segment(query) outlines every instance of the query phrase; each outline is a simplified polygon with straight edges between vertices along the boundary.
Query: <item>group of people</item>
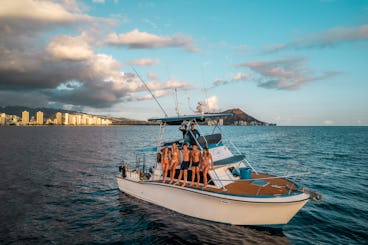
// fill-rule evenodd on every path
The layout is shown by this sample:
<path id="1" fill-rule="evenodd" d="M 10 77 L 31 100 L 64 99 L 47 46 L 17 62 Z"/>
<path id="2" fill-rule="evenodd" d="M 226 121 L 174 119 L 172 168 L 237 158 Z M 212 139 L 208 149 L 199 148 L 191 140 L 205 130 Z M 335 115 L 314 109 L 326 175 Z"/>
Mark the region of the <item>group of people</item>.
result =
<path id="1" fill-rule="evenodd" d="M 192 145 L 192 150 L 190 150 L 186 142 L 184 143 L 180 152 L 177 146 L 175 142 L 171 148 L 171 153 L 168 147 L 163 147 L 161 155 L 161 162 L 162 166 L 163 178 L 162 182 L 165 183 L 168 174 L 168 170 L 170 170 L 170 184 L 178 184 L 183 178 L 183 182 L 181 186 L 185 186 L 187 182 L 188 169 L 190 168 L 192 171 L 191 186 L 194 186 L 195 180 L 197 178 L 197 182 L 196 186 L 199 187 L 200 179 L 200 170 L 202 170 L 203 176 L 204 187 L 207 187 L 208 181 L 207 175 L 210 167 L 213 167 L 213 160 L 212 156 L 209 152 L 208 148 L 204 148 L 202 153 L 198 148 L 199 147 L 195 144 Z M 178 177 L 175 183 L 174 181 L 176 170 L 179 165 L 180 162 L 180 172 Z"/>

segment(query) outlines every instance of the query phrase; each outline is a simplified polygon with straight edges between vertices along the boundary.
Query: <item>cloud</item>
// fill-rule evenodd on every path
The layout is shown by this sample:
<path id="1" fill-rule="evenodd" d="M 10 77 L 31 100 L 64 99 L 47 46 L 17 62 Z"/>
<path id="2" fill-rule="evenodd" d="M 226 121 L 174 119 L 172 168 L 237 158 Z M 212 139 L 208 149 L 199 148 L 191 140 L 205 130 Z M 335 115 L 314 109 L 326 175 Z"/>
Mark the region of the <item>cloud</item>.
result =
<path id="1" fill-rule="evenodd" d="M 171 90 L 175 89 L 186 90 L 191 90 L 195 88 L 190 84 L 186 82 L 181 81 L 172 79 L 169 80 L 163 83 L 155 81 L 150 82 L 146 85 L 152 90 Z"/>
<path id="2" fill-rule="evenodd" d="M 224 80 L 220 79 L 213 82 L 213 87 L 215 87 L 228 84 L 232 82 L 228 80 Z"/>
<path id="3" fill-rule="evenodd" d="M 243 73 L 239 72 L 233 77 L 233 80 L 237 81 L 242 80 L 246 80 L 250 78 L 251 76 L 251 75 L 247 73 Z"/>
<path id="4" fill-rule="evenodd" d="M 56 2 L 46 1 L 24 0 L 22 1 L 4 0 L 1 2 L 0 15 L 0 20 L 8 22 L 18 22 L 16 27 L 21 27 L 21 26 L 33 28 L 43 27 L 51 25 L 58 24 L 74 23 L 80 21 L 91 21 L 96 18 L 80 13 L 78 9 L 74 7 L 72 12 L 68 10 L 65 6 L 71 6 L 71 2 L 75 1 L 70 1 L 64 5 Z M 36 25 L 32 25 L 31 23 L 37 23 Z"/>
<path id="5" fill-rule="evenodd" d="M 88 42 L 82 38 L 78 37 L 74 37 L 65 35 L 54 37 L 47 47 L 46 49 L 49 54 L 55 59 L 62 60 L 85 60 L 90 58 L 94 55 L 94 51 Z"/>
<path id="6" fill-rule="evenodd" d="M 147 71 L 147 76 L 149 80 L 157 80 L 158 79 L 157 75 L 153 72 L 149 71 L 148 73 Z"/>
<path id="7" fill-rule="evenodd" d="M 239 72 L 238 73 L 232 76 L 230 80 L 225 80 L 221 79 L 217 80 L 212 83 L 213 87 L 216 87 L 230 84 L 235 83 L 241 81 L 245 81 L 251 78 L 252 77 L 251 74 Z"/>
<path id="8" fill-rule="evenodd" d="M 135 29 L 127 33 L 118 34 L 114 33 L 110 33 L 106 38 L 106 43 L 111 45 L 118 46 L 124 46 L 130 49 L 146 49 L 169 48 L 181 48 L 190 52 L 198 52 L 198 49 L 194 45 L 192 38 L 181 34 L 177 34 L 170 36 L 160 36 L 146 32 L 142 32 L 137 29 Z"/>
<path id="9" fill-rule="evenodd" d="M 37 104 L 66 104 L 72 106 L 86 106 L 96 108 L 104 108 L 128 99 L 131 93 L 137 93 L 145 91 L 140 80 L 134 74 L 121 72 L 123 64 L 110 55 L 95 52 L 96 47 L 100 45 L 98 27 L 97 22 L 108 24 L 105 20 L 82 14 L 75 1 L 68 0 L 60 3 L 27 0 L 23 1 L 6 1 L 1 3 L 0 16 L 0 55 L 0 75 L 1 103 L 6 103 L 5 98 L 15 102 L 18 97 L 18 104 L 29 103 L 33 101 Z M 172 88 L 191 89 L 191 85 L 185 82 L 171 80 L 164 82 L 156 81 L 148 83 L 155 92 Z M 53 33 L 58 33 L 61 27 L 65 32 L 68 28 L 79 29 L 88 29 L 73 36 L 64 34 L 52 36 Z M 46 36 L 50 36 L 49 42 L 45 41 Z M 16 7 L 20 11 L 15 11 Z"/>
<path id="10" fill-rule="evenodd" d="M 129 102 L 133 101 L 137 102 L 138 101 L 150 100 L 154 98 L 152 96 L 151 94 L 139 95 L 135 94 L 137 93 L 130 93 L 127 97 L 126 95 L 125 101 L 129 101 Z M 153 93 L 156 98 L 158 98 L 163 97 L 171 93 L 169 92 L 171 91 L 163 90 L 159 90 L 154 92 Z"/>
<path id="11" fill-rule="evenodd" d="M 273 61 L 245 62 L 235 66 L 237 67 L 246 67 L 253 71 L 254 73 L 258 74 L 258 78 L 254 78 L 254 81 L 256 81 L 260 87 L 272 89 L 287 90 L 295 90 L 299 89 L 306 84 L 310 82 L 320 80 L 324 80 L 334 76 L 338 74 L 337 72 L 324 72 L 317 74 L 306 67 L 306 58 L 301 57 L 297 58 L 282 59 Z"/>
<path id="12" fill-rule="evenodd" d="M 141 58 L 143 59 L 135 60 L 128 62 L 128 64 L 136 66 L 151 66 L 155 65 L 159 63 L 159 60 L 155 59 L 145 58 Z"/>
<path id="13" fill-rule="evenodd" d="M 218 97 L 216 96 L 211 96 L 206 99 L 206 109 L 207 109 L 206 111 L 210 112 L 214 112 L 219 110 L 218 99 Z"/>
<path id="14" fill-rule="evenodd" d="M 330 29 L 324 32 L 304 37 L 300 39 L 284 44 L 278 44 L 268 48 L 266 48 L 266 52 L 274 52 L 287 49 L 299 49 L 320 48 L 324 48 L 331 47 L 345 43 L 363 41 L 368 41 L 368 25 L 362 25 L 357 27 L 341 27 Z"/>

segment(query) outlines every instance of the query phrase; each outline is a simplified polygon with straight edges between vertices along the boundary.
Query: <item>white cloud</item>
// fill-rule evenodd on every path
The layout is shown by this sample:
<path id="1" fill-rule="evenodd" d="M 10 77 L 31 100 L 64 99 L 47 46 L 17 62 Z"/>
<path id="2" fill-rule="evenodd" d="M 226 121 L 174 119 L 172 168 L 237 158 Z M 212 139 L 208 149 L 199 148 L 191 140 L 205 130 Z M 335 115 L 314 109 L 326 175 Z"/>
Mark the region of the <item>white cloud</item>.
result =
<path id="1" fill-rule="evenodd" d="M 47 51 L 53 58 L 61 60 L 85 60 L 90 58 L 94 55 L 94 51 L 87 41 L 83 40 L 80 36 L 75 37 L 64 35 L 60 36 L 57 36 L 53 38 L 49 44 L 46 49 Z"/>
<path id="2" fill-rule="evenodd" d="M 128 64 L 138 66 L 151 66 L 155 65 L 159 63 L 159 60 L 155 59 L 147 58 L 141 58 L 143 59 L 135 60 L 128 62 Z"/>
<path id="3" fill-rule="evenodd" d="M 215 112 L 219 110 L 218 99 L 218 97 L 216 96 L 211 96 L 206 99 L 206 103 L 207 107 L 206 105 L 207 108 L 206 108 L 208 112 Z"/>
<path id="4" fill-rule="evenodd" d="M 146 32 L 142 32 L 137 29 L 135 29 L 127 33 L 118 34 L 114 33 L 109 34 L 106 38 L 106 43 L 112 45 L 121 46 L 125 46 L 131 49 L 145 49 L 149 48 L 153 49 L 158 48 L 166 48 L 171 47 L 182 48 L 188 51 L 193 52 L 197 52 L 198 50 L 194 45 L 192 38 L 181 34 L 176 34 L 172 36 L 160 36 Z"/>
<path id="5" fill-rule="evenodd" d="M 24 0 L 20 1 L 8 0 L 1 0 L 0 19 L 12 19 L 37 21 L 41 21 L 46 24 L 50 23 L 61 23 L 72 22 L 80 20 L 86 21 L 94 19 L 87 15 L 76 13 L 69 12 L 63 5 L 55 2 L 46 1 Z"/>

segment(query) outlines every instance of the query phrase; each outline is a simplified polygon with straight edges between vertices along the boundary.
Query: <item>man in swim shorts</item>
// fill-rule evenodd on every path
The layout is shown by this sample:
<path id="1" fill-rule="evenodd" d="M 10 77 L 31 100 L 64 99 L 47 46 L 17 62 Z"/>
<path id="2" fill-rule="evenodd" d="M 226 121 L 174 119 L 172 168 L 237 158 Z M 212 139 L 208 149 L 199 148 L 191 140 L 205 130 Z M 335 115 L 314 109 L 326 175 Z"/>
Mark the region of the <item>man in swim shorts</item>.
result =
<path id="1" fill-rule="evenodd" d="M 183 177 L 184 181 L 182 185 L 181 186 L 185 187 L 187 180 L 187 172 L 189 167 L 190 161 L 190 151 L 186 143 L 185 144 L 184 142 L 182 152 L 181 150 L 183 160 L 181 164 L 180 171 L 180 175 L 179 173 L 178 179 L 175 184 L 178 184 L 182 177 Z"/>
<path id="2" fill-rule="evenodd" d="M 192 170 L 192 181 L 191 186 L 195 185 L 194 184 L 195 177 L 197 176 L 197 187 L 199 187 L 200 177 L 200 172 L 199 165 L 201 157 L 201 153 L 199 150 L 197 145 L 193 145 L 192 148 L 193 149 L 191 153 L 190 163 L 190 167 Z"/>

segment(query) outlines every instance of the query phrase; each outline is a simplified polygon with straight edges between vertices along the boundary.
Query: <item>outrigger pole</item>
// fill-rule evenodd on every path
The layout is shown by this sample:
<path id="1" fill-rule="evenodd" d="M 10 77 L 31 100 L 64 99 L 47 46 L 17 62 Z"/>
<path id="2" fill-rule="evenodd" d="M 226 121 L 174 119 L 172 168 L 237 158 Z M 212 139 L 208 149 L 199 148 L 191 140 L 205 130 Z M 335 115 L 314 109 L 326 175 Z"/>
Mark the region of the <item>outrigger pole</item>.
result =
<path id="1" fill-rule="evenodd" d="M 152 92 L 144 81 L 140 76 L 133 66 L 131 66 L 131 67 L 141 81 L 144 85 L 145 87 L 150 93 L 155 100 L 157 104 L 158 104 L 160 108 L 163 112 L 165 116 L 165 117 L 169 117 L 168 116 L 166 112 L 161 105 L 154 94 Z"/>

